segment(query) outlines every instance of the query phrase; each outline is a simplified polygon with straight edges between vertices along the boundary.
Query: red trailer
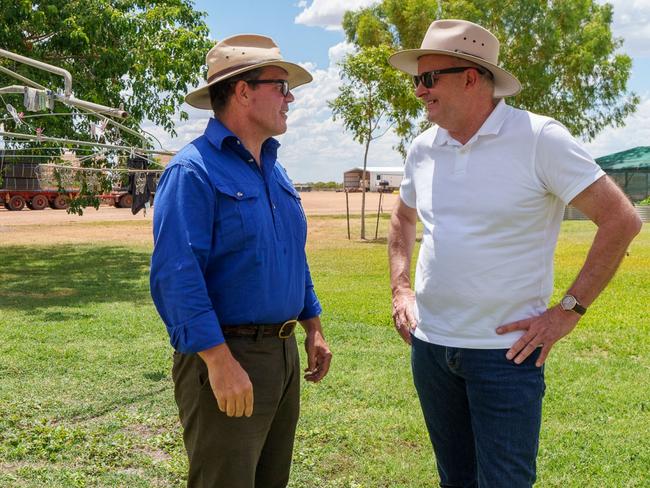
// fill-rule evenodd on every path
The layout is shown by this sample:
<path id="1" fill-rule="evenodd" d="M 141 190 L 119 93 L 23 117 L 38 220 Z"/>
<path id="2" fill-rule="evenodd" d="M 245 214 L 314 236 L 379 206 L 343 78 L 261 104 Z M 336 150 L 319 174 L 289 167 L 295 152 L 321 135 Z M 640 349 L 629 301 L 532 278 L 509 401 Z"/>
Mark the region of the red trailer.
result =
<path id="1" fill-rule="evenodd" d="M 26 206 L 33 210 L 42 210 L 48 206 L 54 209 L 67 209 L 70 198 L 77 196 L 75 192 L 60 193 L 57 191 L 46 191 L 42 190 L 34 191 L 24 191 L 0 189 L 0 199 L 8 210 L 18 211 L 23 209 Z"/>
<path id="2" fill-rule="evenodd" d="M 77 195 L 79 189 L 71 188 L 60 191 L 56 188 L 48 187 L 42 187 L 39 180 L 37 171 L 38 163 L 30 161 L 5 161 L 4 156 L 0 162 L 0 202 L 9 210 L 20 211 L 26 206 L 33 210 L 42 210 L 48 206 L 54 209 L 64 209 L 68 207 L 69 200 Z"/>

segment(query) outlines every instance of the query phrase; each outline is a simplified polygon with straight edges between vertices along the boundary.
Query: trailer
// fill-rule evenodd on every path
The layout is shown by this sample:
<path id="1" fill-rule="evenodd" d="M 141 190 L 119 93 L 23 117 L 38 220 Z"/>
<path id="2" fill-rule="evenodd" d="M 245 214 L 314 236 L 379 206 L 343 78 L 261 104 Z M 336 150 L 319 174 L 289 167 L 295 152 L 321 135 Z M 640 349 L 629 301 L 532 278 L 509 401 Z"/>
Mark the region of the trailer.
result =
<path id="1" fill-rule="evenodd" d="M 54 209 L 67 209 L 70 199 L 76 197 L 78 193 L 78 188 L 68 188 L 61 190 L 57 188 L 42 186 L 38 176 L 38 169 L 39 163 L 28 157 L 24 158 L 14 155 L 5 155 L 3 151 L 0 155 L 0 200 L 8 210 L 19 211 L 26 207 L 33 210 L 42 210 L 49 206 Z"/>
<path id="2" fill-rule="evenodd" d="M 139 128 L 131 128 L 114 119 L 125 119 L 129 114 L 121 107 L 115 108 L 76 98 L 72 91 L 72 76 L 64 69 L 0 49 L 0 57 L 13 61 L 13 65 L 23 64 L 64 78 L 64 92 L 55 91 L 1 64 L 1 73 L 17 80 L 22 84 L 0 86 L 0 103 L 4 104 L 8 115 L 0 119 L 0 204 L 13 211 L 21 210 L 25 207 L 35 210 L 42 210 L 49 206 L 55 209 L 67 209 L 77 197 L 98 197 L 101 202 L 124 208 L 130 207 L 133 213 L 151 204 L 161 170 L 149 167 L 155 161 L 154 156 L 172 156 L 175 152 L 152 149 L 157 139 Z M 36 121 L 43 117 L 70 117 L 83 122 L 73 129 L 82 128 L 86 133 L 77 138 L 57 137 L 48 134 Z M 25 112 L 39 112 L 34 115 L 26 114 L 5 101 L 5 96 L 21 96 Z M 137 145 L 123 143 L 122 132 L 135 137 L 140 141 Z M 63 113 L 54 110 L 56 102 L 68 107 Z M 13 130 L 6 129 L 6 125 L 14 125 Z"/>

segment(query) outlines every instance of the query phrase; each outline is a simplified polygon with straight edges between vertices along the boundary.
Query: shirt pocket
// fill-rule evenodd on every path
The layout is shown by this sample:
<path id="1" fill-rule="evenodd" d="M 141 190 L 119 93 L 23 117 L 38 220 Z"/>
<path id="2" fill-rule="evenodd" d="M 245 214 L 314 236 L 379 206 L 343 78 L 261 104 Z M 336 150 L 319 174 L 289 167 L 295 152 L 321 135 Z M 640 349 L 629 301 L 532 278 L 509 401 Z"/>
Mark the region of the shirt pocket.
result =
<path id="1" fill-rule="evenodd" d="M 260 225 L 257 207 L 259 203 L 259 189 L 253 186 L 231 183 L 216 183 L 217 197 L 217 203 L 215 229 L 216 248 L 225 253 L 238 251 L 255 246 L 256 232 Z"/>
<path id="2" fill-rule="evenodd" d="M 277 180 L 281 189 L 284 190 L 281 193 L 286 201 L 285 204 L 289 209 L 288 215 L 291 220 L 284 225 L 291 229 L 293 234 L 304 243 L 306 241 L 307 231 L 307 220 L 302 205 L 300 195 L 291 184 L 282 178 L 278 178 Z"/>

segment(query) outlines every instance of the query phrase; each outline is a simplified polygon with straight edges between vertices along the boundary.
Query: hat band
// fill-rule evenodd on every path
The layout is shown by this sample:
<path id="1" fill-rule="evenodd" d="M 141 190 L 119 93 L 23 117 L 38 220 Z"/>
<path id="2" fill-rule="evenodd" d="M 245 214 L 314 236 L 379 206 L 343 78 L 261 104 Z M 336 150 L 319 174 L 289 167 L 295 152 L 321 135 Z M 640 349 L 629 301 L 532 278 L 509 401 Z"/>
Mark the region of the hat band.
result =
<path id="1" fill-rule="evenodd" d="M 274 61 L 267 59 L 265 60 L 258 60 L 248 63 L 236 65 L 217 72 L 213 74 L 207 79 L 207 83 L 211 83 L 215 79 L 227 75 L 236 71 L 269 61 Z"/>

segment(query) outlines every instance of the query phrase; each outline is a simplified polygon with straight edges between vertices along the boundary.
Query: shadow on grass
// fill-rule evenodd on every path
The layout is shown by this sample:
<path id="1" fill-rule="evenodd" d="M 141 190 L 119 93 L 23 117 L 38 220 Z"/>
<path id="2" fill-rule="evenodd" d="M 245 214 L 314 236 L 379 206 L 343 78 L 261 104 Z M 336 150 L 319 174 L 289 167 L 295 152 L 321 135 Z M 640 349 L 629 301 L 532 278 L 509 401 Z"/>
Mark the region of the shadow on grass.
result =
<path id="1" fill-rule="evenodd" d="M 139 404 L 146 400 L 157 397 L 162 393 L 174 389 L 171 380 L 161 386 L 138 393 L 128 395 L 118 394 L 110 400 L 104 401 L 100 403 L 87 403 L 57 416 L 53 416 L 53 422 L 85 422 L 103 417 L 116 411 L 116 409 Z"/>
<path id="2" fill-rule="evenodd" d="M 39 318 L 51 321 L 70 319 L 66 311 L 47 309 L 51 307 L 64 307 L 123 301 L 134 302 L 149 301 L 148 273 L 150 256 L 148 252 L 125 247 L 93 246 L 68 246 L 45 247 L 17 246 L 0 247 L 0 308 L 39 313 Z M 73 316 L 81 318 L 77 310 Z"/>

